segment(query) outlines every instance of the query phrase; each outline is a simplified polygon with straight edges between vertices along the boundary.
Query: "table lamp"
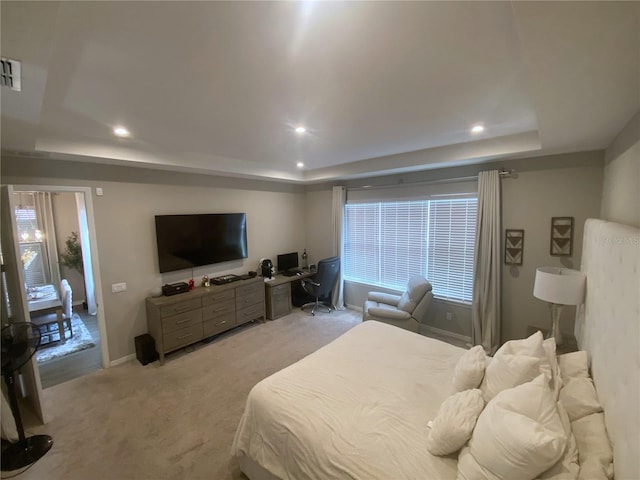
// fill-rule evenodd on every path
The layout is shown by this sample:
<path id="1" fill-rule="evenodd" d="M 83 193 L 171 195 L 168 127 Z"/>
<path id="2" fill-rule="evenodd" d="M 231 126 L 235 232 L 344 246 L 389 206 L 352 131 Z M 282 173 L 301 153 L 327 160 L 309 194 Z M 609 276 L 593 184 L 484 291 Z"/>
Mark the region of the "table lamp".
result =
<path id="1" fill-rule="evenodd" d="M 554 337 L 557 345 L 561 345 L 563 340 L 559 327 L 559 321 L 563 305 L 578 305 L 583 303 L 585 292 L 586 276 L 582 273 L 578 271 L 564 268 L 554 267 L 540 267 L 536 269 L 536 274 L 533 293 L 536 298 L 549 302 L 552 322 L 551 328 L 547 334 L 547 338 Z"/>

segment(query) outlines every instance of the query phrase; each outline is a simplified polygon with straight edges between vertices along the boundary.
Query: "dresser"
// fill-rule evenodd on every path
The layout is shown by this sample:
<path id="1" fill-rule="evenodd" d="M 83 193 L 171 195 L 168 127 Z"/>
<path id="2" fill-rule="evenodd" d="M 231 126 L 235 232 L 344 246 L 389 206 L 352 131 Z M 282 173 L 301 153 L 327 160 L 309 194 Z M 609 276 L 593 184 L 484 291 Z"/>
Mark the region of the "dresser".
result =
<path id="1" fill-rule="evenodd" d="M 146 299 L 148 331 L 154 339 L 160 362 L 163 365 L 165 354 L 251 321 L 265 318 L 265 292 L 263 278 L 257 277 L 226 284 L 199 288 L 186 293 L 165 297 L 150 297 Z"/>

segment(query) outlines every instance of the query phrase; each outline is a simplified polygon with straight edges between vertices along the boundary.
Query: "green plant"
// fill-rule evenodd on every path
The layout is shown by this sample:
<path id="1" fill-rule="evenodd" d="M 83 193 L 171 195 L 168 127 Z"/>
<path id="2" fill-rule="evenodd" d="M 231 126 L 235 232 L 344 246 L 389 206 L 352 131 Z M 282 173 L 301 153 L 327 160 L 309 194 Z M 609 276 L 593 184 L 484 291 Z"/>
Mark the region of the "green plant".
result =
<path id="1" fill-rule="evenodd" d="M 61 263 L 66 267 L 77 270 L 81 275 L 84 272 L 83 265 L 82 251 L 78 232 L 72 232 L 66 240 L 64 253 L 60 254 Z"/>

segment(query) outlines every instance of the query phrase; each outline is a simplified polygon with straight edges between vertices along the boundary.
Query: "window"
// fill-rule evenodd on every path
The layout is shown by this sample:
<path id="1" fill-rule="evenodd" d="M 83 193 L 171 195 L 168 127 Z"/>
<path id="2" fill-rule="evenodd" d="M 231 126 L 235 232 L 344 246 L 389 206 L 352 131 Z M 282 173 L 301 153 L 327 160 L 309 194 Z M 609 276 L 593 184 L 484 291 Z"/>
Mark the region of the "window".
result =
<path id="1" fill-rule="evenodd" d="M 390 202 L 348 203 L 345 208 L 344 258 L 343 264 L 345 279 L 404 291 L 409 276 L 416 274 L 423 275 L 432 282 L 435 297 L 458 302 L 472 303 L 473 267 L 477 210 L 477 198 L 458 198 L 454 199 Z"/>

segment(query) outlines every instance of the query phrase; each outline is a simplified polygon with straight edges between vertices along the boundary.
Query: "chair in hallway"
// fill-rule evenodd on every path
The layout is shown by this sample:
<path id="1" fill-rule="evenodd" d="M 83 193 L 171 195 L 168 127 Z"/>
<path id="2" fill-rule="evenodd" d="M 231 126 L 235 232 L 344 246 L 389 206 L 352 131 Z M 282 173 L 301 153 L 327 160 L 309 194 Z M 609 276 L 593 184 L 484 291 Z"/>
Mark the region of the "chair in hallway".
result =
<path id="1" fill-rule="evenodd" d="M 340 259 L 338 256 L 323 259 L 318 262 L 316 274 L 309 279 L 303 279 L 301 283 L 305 291 L 313 297 L 315 301 L 304 305 L 300 308 L 304 311 L 306 307 L 312 306 L 311 315 L 315 315 L 315 311 L 321 307 L 326 308 L 329 314 L 333 309 L 331 302 L 331 294 L 336 283 L 340 269 Z"/>
<path id="2" fill-rule="evenodd" d="M 32 315 L 31 319 L 33 323 L 39 326 L 42 335 L 41 342 L 42 346 L 55 343 L 63 343 L 67 340 L 73 337 L 72 320 L 72 290 L 67 280 L 63 279 L 60 285 L 61 303 L 61 307 L 57 309 L 55 313 L 40 315 Z"/>

